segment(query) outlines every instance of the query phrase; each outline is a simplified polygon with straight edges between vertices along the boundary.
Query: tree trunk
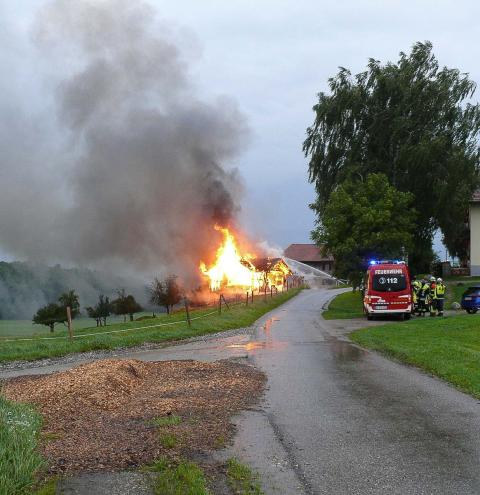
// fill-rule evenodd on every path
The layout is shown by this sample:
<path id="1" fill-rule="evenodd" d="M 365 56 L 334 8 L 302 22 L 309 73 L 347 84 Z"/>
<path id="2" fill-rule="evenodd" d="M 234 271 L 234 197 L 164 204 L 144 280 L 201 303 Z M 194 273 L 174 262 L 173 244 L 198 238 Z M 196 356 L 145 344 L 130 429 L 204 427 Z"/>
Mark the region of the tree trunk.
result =
<path id="1" fill-rule="evenodd" d="M 50 323 L 49 325 L 50 329 L 50 332 L 53 333 L 54 331 L 54 323 Z"/>

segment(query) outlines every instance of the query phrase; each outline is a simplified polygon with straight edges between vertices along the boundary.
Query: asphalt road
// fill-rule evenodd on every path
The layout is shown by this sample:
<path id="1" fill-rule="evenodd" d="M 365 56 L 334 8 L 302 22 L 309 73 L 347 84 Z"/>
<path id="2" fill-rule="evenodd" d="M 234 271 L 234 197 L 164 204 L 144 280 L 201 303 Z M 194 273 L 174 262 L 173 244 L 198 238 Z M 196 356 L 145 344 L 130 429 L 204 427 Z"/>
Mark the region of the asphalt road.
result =
<path id="1" fill-rule="evenodd" d="M 123 353 L 117 357 L 150 360 L 185 359 L 213 360 L 227 358 L 244 359 L 263 370 L 269 376 L 265 400 L 256 410 L 248 411 L 237 418 L 238 432 L 234 445 L 218 456 L 236 455 L 259 471 L 267 494 L 403 494 L 480 494 L 480 402 L 417 370 L 385 359 L 375 353 L 365 351 L 350 343 L 346 336 L 351 330 L 368 324 L 365 320 L 324 321 L 321 315 L 322 306 L 334 295 L 335 291 L 311 289 L 304 292 L 259 320 L 254 330 L 221 338 L 201 340 L 167 348 Z M 74 363 L 27 370 L 29 374 L 65 369 Z M 0 378 L 27 372 L 10 370 L 0 374 Z"/>
<path id="2" fill-rule="evenodd" d="M 328 290 L 306 291 L 269 315 L 263 326 L 258 326 L 254 341 L 250 343 L 249 359 L 268 374 L 269 386 L 263 413 L 285 451 L 284 461 L 288 462 L 297 479 L 297 484 L 270 491 L 280 493 L 336 494 L 480 494 L 480 402 L 419 371 L 387 360 L 374 353 L 366 352 L 346 341 L 344 336 L 351 328 L 366 323 L 355 321 L 324 321 L 320 313 L 321 307 L 332 294 Z M 261 430 L 259 426 L 260 436 L 243 451 L 254 464 L 256 445 L 262 445 Z M 263 471 L 267 467 L 269 454 L 264 452 L 264 457 L 256 467 Z"/>

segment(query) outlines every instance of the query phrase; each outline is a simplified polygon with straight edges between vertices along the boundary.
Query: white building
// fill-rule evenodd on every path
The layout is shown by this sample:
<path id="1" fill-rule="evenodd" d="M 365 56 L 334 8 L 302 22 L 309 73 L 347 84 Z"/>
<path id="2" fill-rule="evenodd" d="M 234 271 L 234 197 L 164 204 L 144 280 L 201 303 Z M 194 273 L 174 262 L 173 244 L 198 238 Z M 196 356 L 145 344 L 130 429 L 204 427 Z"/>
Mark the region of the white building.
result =
<path id="1" fill-rule="evenodd" d="M 480 190 L 477 190 L 472 199 L 470 206 L 470 272 L 471 276 L 480 276 Z"/>

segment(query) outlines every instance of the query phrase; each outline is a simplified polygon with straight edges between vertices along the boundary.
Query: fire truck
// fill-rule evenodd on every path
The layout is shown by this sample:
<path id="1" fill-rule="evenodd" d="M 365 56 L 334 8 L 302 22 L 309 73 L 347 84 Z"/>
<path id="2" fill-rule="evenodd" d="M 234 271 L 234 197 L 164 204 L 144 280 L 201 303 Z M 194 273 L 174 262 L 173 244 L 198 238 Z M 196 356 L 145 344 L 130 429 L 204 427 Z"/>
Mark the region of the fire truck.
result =
<path id="1" fill-rule="evenodd" d="M 410 276 L 407 265 L 402 261 L 377 261 L 371 260 L 365 276 L 364 285 L 364 295 L 363 302 L 364 312 L 368 320 L 372 320 L 377 316 L 394 315 L 398 315 L 402 320 L 410 318 L 412 313 L 412 297 L 410 281 Z"/>

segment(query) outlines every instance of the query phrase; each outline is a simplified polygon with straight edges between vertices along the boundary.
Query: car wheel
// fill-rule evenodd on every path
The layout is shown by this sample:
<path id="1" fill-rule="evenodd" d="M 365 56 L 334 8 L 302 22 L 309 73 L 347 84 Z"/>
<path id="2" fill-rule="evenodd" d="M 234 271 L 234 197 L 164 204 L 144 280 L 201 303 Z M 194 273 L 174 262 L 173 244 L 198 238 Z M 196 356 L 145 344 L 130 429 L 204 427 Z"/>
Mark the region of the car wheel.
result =
<path id="1" fill-rule="evenodd" d="M 411 315 L 410 313 L 406 313 L 405 315 L 404 313 L 404 318 L 405 320 L 409 320 L 411 319 Z"/>
<path id="2" fill-rule="evenodd" d="M 473 314 L 477 313 L 478 309 L 478 308 L 470 310 L 472 311 L 472 315 Z"/>
<path id="3" fill-rule="evenodd" d="M 466 311 L 468 314 L 472 314 L 473 310 L 471 309 L 466 309 Z"/>

